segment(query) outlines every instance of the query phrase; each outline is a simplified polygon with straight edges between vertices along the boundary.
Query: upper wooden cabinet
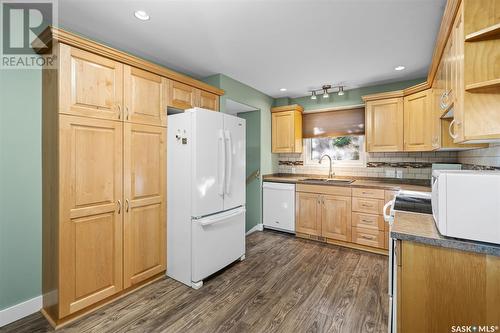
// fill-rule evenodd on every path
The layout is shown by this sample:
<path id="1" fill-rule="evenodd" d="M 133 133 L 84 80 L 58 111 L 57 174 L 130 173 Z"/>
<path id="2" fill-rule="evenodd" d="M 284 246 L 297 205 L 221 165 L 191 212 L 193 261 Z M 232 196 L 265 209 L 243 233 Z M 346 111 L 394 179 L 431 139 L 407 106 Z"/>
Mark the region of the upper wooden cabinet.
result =
<path id="1" fill-rule="evenodd" d="M 169 92 L 168 105 L 180 109 L 187 109 L 195 107 L 196 95 L 196 89 L 190 86 L 176 81 L 170 80 L 169 88 Z"/>
<path id="2" fill-rule="evenodd" d="M 197 106 L 201 107 L 202 108 L 211 110 L 215 111 L 219 111 L 219 96 L 215 94 L 211 93 L 205 91 L 197 90 Z"/>
<path id="3" fill-rule="evenodd" d="M 403 150 L 403 129 L 404 125 L 403 118 L 403 97 L 395 97 L 371 101 L 367 101 L 365 110 L 366 114 L 366 122 L 365 126 L 367 143 L 367 151 L 372 152 L 391 152 Z"/>
<path id="4" fill-rule="evenodd" d="M 61 43 L 59 50 L 60 94 L 60 106 L 59 111 L 60 113 L 105 119 L 120 119 L 122 115 L 123 95 L 123 65 L 120 63 Z"/>
<path id="5" fill-rule="evenodd" d="M 165 97 L 168 81 L 160 76 L 140 69 L 129 66 L 124 66 L 124 115 L 125 121 L 135 123 L 162 126 L 166 126 L 167 120 Z"/>
<path id="6" fill-rule="evenodd" d="M 433 95 L 431 90 L 427 90 L 404 97 L 404 151 L 428 151 L 433 150 L 433 142 L 437 140 L 435 136 L 433 137 L 434 132 L 433 123 L 434 119 L 431 104 Z"/>
<path id="7" fill-rule="evenodd" d="M 482 1 L 464 0 L 460 4 L 452 25 L 445 50 L 439 64 L 446 68 L 444 97 L 440 105 L 445 112 L 449 110 L 453 118 L 450 131 L 455 143 L 466 143 L 491 142 L 500 140 L 500 118 L 498 110 L 500 103 L 500 72 L 498 68 L 498 60 L 500 55 L 499 12 L 498 0 L 486 0 Z"/>
<path id="8" fill-rule="evenodd" d="M 303 108 L 299 105 L 290 105 L 288 106 L 276 107 L 271 109 L 272 115 L 272 153 L 302 153 L 302 114 Z"/>

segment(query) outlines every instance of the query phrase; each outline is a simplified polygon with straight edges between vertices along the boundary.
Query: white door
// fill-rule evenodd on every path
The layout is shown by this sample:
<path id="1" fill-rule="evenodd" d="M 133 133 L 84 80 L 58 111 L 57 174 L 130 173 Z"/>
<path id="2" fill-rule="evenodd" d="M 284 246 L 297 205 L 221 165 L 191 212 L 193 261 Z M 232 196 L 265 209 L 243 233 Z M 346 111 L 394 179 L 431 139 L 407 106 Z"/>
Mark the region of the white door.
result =
<path id="1" fill-rule="evenodd" d="M 192 282 L 198 282 L 235 261 L 245 254 L 245 209 L 242 207 L 236 209 L 192 221 Z"/>
<path id="2" fill-rule="evenodd" d="M 246 124 L 244 119 L 234 116 L 224 114 L 224 131 L 226 151 L 226 169 L 224 195 L 224 210 L 226 210 L 245 205 L 246 197 L 245 171 L 246 165 Z"/>
<path id="3" fill-rule="evenodd" d="M 224 209 L 223 203 L 225 176 L 225 145 L 223 121 L 223 114 L 216 112 L 197 109 L 187 110 L 192 116 L 192 186 L 192 216 L 199 217 L 219 212 Z M 184 166 L 188 169 L 189 165 Z"/>

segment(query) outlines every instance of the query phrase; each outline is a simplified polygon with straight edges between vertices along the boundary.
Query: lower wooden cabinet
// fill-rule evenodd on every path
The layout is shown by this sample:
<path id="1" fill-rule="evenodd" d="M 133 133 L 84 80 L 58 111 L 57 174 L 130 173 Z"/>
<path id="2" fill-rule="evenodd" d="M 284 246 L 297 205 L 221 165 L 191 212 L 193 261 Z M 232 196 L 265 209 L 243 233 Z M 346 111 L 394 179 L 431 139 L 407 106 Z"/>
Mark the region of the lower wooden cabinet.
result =
<path id="1" fill-rule="evenodd" d="M 312 193 L 296 192 L 296 232 L 314 236 L 321 236 L 321 214 L 320 199 L 318 194 Z"/>
<path id="2" fill-rule="evenodd" d="M 58 228 L 59 244 L 59 271 L 54 273 L 59 275 L 59 310 L 58 317 L 66 316 L 104 299 L 122 290 L 122 212 L 119 203 L 122 198 L 122 156 L 123 138 L 122 123 L 114 121 L 62 115 L 59 119 L 59 153 L 61 157 L 59 164 L 60 179 L 52 179 L 59 187 L 60 209 L 60 222 L 52 221 L 51 228 Z M 45 258 L 43 265 L 49 265 L 58 258 Z M 45 233 L 49 231 L 45 225 Z M 54 247 L 58 242 L 54 239 Z"/>
<path id="3" fill-rule="evenodd" d="M 44 121 L 44 172 L 43 183 L 44 195 L 43 218 L 43 293 L 44 313 L 57 324 L 82 311 L 164 271 L 166 267 L 165 258 L 166 219 L 165 215 L 166 167 L 166 128 L 157 126 L 126 123 L 120 121 L 56 114 L 58 129 L 53 130 L 54 123 Z"/>
<path id="4" fill-rule="evenodd" d="M 124 288 L 127 288 L 161 272 L 165 270 L 166 265 L 165 260 L 166 251 L 165 242 L 166 233 L 165 212 L 166 144 L 165 146 L 166 128 L 133 124 L 125 124 L 124 139 L 124 162 L 124 234 Z"/>
<path id="5" fill-rule="evenodd" d="M 390 200 L 395 192 L 372 188 L 357 188 L 301 184 L 297 184 L 296 189 L 296 232 L 298 236 L 361 249 L 378 253 L 387 254 L 388 244 L 388 225 L 384 222 L 382 210 L 385 202 L 383 198 Z"/>
<path id="6" fill-rule="evenodd" d="M 322 230 L 321 235 L 324 237 L 348 242 L 351 241 L 351 198 L 347 197 L 327 195 L 321 195 L 321 224 Z"/>
<path id="7" fill-rule="evenodd" d="M 397 332 L 411 333 L 430 332 L 451 332 L 453 326 L 479 326 L 483 332 L 495 332 L 494 326 L 500 324 L 500 257 L 491 255 L 481 254 L 406 241 L 398 241 L 395 261 L 397 273 Z M 483 330 L 481 326 L 489 326 Z"/>
<path id="8" fill-rule="evenodd" d="M 383 230 L 378 230 L 359 227 L 352 227 L 352 242 L 358 244 L 378 248 L 382 248 L 382 249 L 386 248 L 385 243 L 385 236 Z"/>
<path id="9" fill-rule="evenodd" d="M 328 186 L 298 185 L 298 189 L 296 193 L 296 232 L 310 236 L 315 236 L 327 239 L 333 239 L 343 241 L 350 241 L 351 237 L 351 205 L 350 188 L 341 188 Z M 336 195 L 331 193 L 345 194 L 343 195 Z"/>

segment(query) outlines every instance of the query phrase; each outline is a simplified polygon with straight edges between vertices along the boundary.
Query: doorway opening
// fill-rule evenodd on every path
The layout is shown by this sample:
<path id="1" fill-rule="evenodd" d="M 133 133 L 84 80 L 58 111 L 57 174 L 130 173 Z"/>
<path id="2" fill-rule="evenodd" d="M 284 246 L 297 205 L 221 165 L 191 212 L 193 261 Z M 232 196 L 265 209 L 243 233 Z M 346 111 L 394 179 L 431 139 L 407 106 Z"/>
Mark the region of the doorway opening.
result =
<path id="1" fill-rule="evenodd" d="M 246 120 L 246 231 L 248 231 L 261 223 L 261 179 L 260 175 L 261 165 L 260 139 L 261 135 L 261 119 L 260 110 L 256 108 L 230 99 L 226 99 L 224 112 L 228 114 L 235 115 Z"/>

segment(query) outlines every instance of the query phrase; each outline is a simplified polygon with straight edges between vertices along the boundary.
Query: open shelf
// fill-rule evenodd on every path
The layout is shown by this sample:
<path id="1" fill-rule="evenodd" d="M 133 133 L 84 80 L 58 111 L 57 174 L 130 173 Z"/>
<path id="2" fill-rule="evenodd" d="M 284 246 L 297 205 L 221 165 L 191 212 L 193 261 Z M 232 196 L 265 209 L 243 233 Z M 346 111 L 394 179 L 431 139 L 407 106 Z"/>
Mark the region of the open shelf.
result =
<path id="1" fill-rule="evenodd" d="M 491 88 L 500 87 L 500 79 L 494 79 L 492 80 L 484 81 L 476 83 L 468 84 L 466 85 L 465 90 L 468 92 L 481 92 L 487 90 Z"/>
<path id="2" fill-rule="evenodd" d="M 468 34 L 465 39 L 466 42 L 473 42 L 492 39 L 496 39 L 500 38 L 500 23 L 496 24 L 488 27 L 472 33 Z"/>

